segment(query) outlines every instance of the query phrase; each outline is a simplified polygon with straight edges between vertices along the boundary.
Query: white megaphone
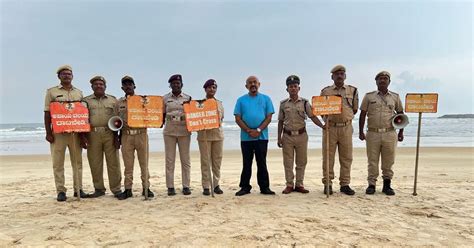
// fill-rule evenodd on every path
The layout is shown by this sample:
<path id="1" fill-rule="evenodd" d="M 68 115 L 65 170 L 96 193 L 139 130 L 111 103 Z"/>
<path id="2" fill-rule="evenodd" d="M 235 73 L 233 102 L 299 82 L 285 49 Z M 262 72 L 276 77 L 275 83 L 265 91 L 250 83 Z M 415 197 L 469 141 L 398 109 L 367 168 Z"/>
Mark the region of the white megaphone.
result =
<path id="1" fill-rule="evenodd" d="M 402 129 L 408 125 L 409 124 L 409 120 L 407 115 L 403 114 L 395 114 L 391 119 L 392 124 L 395 129 Z"/>
<path id="2" fill-rule="evenodd" d="M 113 131 L 119 131 L 123 126 L 123 121 L 121 117 L 118 116 L 114 116 L 109 119 L 108 124 L 109 129 Z"/>

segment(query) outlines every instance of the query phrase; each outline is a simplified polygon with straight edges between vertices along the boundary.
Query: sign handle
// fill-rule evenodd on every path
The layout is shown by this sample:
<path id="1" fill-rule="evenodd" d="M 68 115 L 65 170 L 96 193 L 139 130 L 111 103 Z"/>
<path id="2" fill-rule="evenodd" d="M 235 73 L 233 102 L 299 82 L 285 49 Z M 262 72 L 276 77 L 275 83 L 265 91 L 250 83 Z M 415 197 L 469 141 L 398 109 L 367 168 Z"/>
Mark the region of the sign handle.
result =
<path id="1" fill-rule="evenodd" d="M 149 191 L 150 184 L 149 169 L 149 146 L 148 141 L 149 143 L 148 136 L 148 132 L 145 133 L 146 139 L 145 145 L 146 157 L 145 176 L 147 180 L 144 186 L 144 201 L 150 200 L 149 199 L 148 195 Z"/>
<path id="2" fill-rule="evenodd" d="M 214 197 L 215 197 L 214 192 L 214 186 L 212 170 L 211 153 L 209 145 L 207 138 L 207 130 L 203 130 L 204 137 L 206 150 L 206 154 L 209 167 L 208 174 L 208 176 L 210 180 L 210 186 L 211 196 Z"/>
<path id="3" fill-rule="evenodd" d="M 326 191 L 326 195 L 328 199 L 330 194 L 329 185 L 329 155 L 330 157 L 329 148 L 329 135 L 330 137 L 329 130 L 329 119 L 330 115 L 328 115 L 326 121 L 326 142 L 326 176 L 326 185 L 325 183 Z"/>
<path id="4" fill-rule="evenodd" d="M 417 178 L 418 170 L 419 152 L 420 137 L 421 127 L 421 120 L 422 114 L 423 113 L 419 112 L 418 121 L 417 139 L 416 154 L 415 167 L 414 186 L 413 195 L 416 196 L 417 196 L 416 187 L 417 189 Z"/>
<path id="5" fill-rule="evenodd" d="M 73 175 L 74 173 L 75 175 L 73 181 L 76 181 L 76 188 L 75 186 L 76 197 L 78 201 L 81 201 L 80 194 L 79 175 L 77 159 L 76 155 L 74 155 L 74 161 L 72 166 L 74 171 Z M 76 148 L 77 148 L 75 136 L 76 132 L 72 132 L 72 144 L 73 152 L 70 151 L 71 155 L 76 153 Z M 81 152 L 79 156 L 82 156 L 82 152 Z"/>

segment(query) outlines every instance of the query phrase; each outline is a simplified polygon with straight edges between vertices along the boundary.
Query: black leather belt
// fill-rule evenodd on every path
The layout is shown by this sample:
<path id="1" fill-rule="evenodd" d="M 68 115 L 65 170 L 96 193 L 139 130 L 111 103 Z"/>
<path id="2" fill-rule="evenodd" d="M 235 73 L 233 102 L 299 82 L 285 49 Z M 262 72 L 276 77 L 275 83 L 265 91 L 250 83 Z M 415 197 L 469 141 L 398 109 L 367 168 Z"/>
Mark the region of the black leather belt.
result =
<path id="1" fill-rule="evenodd" d="M 298 130 L 292 130 L 294 131 L 285 129 L 283 131 L 284 133 L 289 135 L 292 136 L 298 135 L 302 134 L 306 132 L 306 128 L 304 127 Z"/>

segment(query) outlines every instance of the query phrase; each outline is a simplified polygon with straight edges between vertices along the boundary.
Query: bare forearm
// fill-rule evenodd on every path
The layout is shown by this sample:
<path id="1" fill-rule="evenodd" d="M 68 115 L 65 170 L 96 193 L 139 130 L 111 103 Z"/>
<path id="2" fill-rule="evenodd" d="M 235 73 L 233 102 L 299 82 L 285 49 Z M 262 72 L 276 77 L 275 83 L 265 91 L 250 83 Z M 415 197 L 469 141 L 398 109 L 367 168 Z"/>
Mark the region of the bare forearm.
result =
<path id="1" fill-rule="evenodd" d="M 322 128 L 323 126 L 322 122 L 321 122 L 317 116 L 313 116 L 312 118 L 311 116 L 311 119 L 316 126 L 317 124 L 317 126 Z"/>
<path id="2" fill-rule="evenodd" d="M 283 131 L 283 121 L 278 121 L 278 130 L 277 134 L 278 136 L 276 137 L 281 138 Z"/>
<path id="3" fill-rule="evenodd" d="M 262 130 L 266 128 L 268 128 L 266 127 L 270 124 L 272 116 L 271 114 L 267 116 L 263 122 L 262 122 L 258 128 L 260 128 Z"/>
<path id="4" fill-rule="evenodd" d="M 363 133 L 365 131 L 363 131 L 364 129 L 366 116 L 366 112 L 365 111 L 361 111 L 359 118 L 359 133 Z"/>
<path id="5" fill-rule="evenodd" d="M 248 132 L 250 129 L 245 123 L 239 116 L 236 116 L 235 120 L 237 124 L 240 128 L 246 132 Z"/>
<path id="6" fill-rule="evenodd" d="M 45 111 L 44 114 L 44 123 L 45 129 L 47 134 L 52 134 L 51 121 L 51 116 L 49 111 Z"/>

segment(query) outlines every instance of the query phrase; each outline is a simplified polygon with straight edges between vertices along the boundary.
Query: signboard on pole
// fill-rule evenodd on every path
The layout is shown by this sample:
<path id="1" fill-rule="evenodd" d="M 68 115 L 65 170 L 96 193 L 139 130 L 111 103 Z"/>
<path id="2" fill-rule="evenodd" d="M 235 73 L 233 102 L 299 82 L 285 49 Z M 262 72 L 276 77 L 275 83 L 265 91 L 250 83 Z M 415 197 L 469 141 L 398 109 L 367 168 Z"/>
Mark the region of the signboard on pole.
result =
<path id="1" fill-rule="evenodd" d="M 413 93 L 409 93 L 406 95 L 405 106 L 405 112 L 412 113 L 437 113 L 438 98 L 438 94 L 434 93 L 425 93 L 419 94 Z"/>
<path id="2" fill-rule="evenodd" d="M 342 97 L 338 96 L 313 96 L 312 99 L 312 110 L 314 115 L 327 115 L 338 114 L 342 113 Z"/>
<path id="3" fill-rule="evenodd" d="M 190 132 L 195 131 L 199 131 L 209 129 L 220 128 L 220 118 L 218 110 L 218 106 L 215 99 L 208 99 L 203 101 L 199 101 L 193 100 L 188 103 L 184 103 L 184 108 L 187 130 Z"/>
<path id="4" fill-rule="evenodd" d="M 160 96 L 146 96 L 135 95 L 127 97 L 127 122 L 130 127 L 139 128 L 158 128 L 162 127 L 163 123 L 163 98 Z"/>
<path id="5" fill-rule="evenodd" d="M 90 132 L 89 116 L 89 112 L 87 107 L 81 102 L 77 101 L 78 102 L 50 102 L 50 108 L 51 120 L 54 133 L 61 133 L 84 132 Z"/>

